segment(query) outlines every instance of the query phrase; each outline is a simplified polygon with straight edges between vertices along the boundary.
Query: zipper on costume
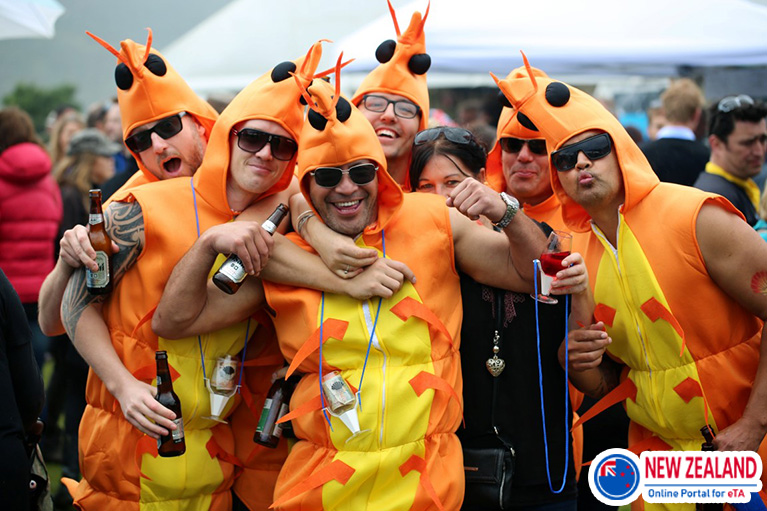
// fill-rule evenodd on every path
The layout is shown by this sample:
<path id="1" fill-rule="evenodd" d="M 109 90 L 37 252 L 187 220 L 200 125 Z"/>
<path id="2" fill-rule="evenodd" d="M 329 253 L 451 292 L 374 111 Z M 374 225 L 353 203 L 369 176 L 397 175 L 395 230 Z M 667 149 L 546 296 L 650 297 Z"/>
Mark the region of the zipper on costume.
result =
<path id="1" fill-rule="evenodd" d="M 381 353 L 383 358 L 381 382 L 381 421 L 379 429 L 379 448 L 383 443 L 383 438 L 384 418 L 386 406 L 386 371 L 388 358 L 384 350 L 374 329 L 374 320 L 371 313 L 369 300 L 365 300 L 362 305 L 367 330 L 372 340 L 372 346 Z"/>

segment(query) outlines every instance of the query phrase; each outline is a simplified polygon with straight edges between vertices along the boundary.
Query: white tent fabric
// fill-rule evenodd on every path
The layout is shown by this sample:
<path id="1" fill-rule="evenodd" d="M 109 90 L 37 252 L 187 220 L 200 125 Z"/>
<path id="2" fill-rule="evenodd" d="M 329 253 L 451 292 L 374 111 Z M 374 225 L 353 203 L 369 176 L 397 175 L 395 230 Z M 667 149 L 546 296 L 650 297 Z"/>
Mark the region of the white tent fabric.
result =
<path id="1" fill-rule="evenodd" d="M 502 77 L 523 63 L 519 50 L 524 50 L 531 63 L 552 75 L 617 74 L 672 76 L 677 74 L 680 67 L 744 66 L 767 65 L 767 7 L 744 0 L 650 0 L 638 1 L 592 0 L 505 1 L 491 0 L 432 0 L 425 27 L 427 51 L 433 59 L 428 78 L 432 86 L 440 77 L 447 80 L 458 75 L 493 72 Z M 355 60 L 348 71 L 366 72 L 376 66 L 374 52 L 379 42 L 395 36 L 388 13 L 337 42 Z M 414 10 L 425 11 L 427 0 L 419 0 L 397 9 L 400 25 L 407 24 L 407 18 Z"/>
<path id="2" fill-rule="evenodd" d="M 65 12 L 63 6 L 55 0 L 0 0 L 0 39 L 37 38 L 53 38 L 55 21 Z"/>
<path id="3" fill-rule="evenodd" d="M 523 49 L 533 65 L 555 76 L 622 75 L 675 76 L 683 66 L 699 67 L 767 65 L 767 7 L 745 0 L 432 0 L 426 26 L 426 49 L 433 59 L 428 79 L 430 87 L 494 85 L 487 71 L 503 76 L 523 63 L 519 51 Z M 319 38 L 332 38 L 336 44 L 326 45 L 322 68 L 330 68 L 341 50 L 345 57 L 356 59 L 345 71 L 341 85 L 349 93 L 376 64 L 374 53 L 380 42 L 397 38 L 385 0 L 287 0 L 277 3 L 264 0 L 236 0 L 165 49 L 161 49 L 181 75 L 200 93 L 235 92 L 277 63 L 300 56 Z M 413 11 L 425 12 L 429 0 L 392 0 L 401 30 L 406 29 Z"/>
<path id="4" fill-rule="evenodd" d="M 237 91 L 281 61 L 292 60 L 306 53 L 312 44 L 322 38 L 335 41 L 380 15 L 388 12 L 385 0 L 284 0 L 280 2 L 261 0 L 235 0 L 166 48 L 160 49 L 176 69 L 199 94 Z M 320 68 L 325 69 L 332 67 L 339 52 L 332 48 L 337 45 L 329 43 L 323 46 L 324 55 Z M 395 7 L 407 4 L 405 0 L 393 0 Z"/>

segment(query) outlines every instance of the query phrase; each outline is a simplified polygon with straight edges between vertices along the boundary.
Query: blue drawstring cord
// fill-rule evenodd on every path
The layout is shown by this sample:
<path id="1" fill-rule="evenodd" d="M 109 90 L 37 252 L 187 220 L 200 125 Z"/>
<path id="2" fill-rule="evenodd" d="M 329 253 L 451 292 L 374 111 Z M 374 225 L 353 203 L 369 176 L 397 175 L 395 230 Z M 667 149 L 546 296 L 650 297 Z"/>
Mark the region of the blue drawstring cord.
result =
<path id="1" fill-rule="evenodd" d="M 323 414 L 330 427 L 331 431 L 333 431 L 331 422 L 326 411 L 324 396 L 324 392 L 322 386 L 322 361 L 323 357 L 322 353 L 323 335 L 325 293 L 322 291 L 321 300 L 320 335 L 319 362 L 319 377 L 321 404 L 323 408 Z M 362 407 L 361 398 L 361 391 L 364 375 L 377 325 L 379 317 L 382 301 L 380 296 L 377 310 L 370 336 L 357 392 L 359 396 L 358 402 L 361 410 Z M 385 237 L 385 233 L 382 228 L 382 246 L 383 258 L 386 258 Z"/>
<path id="2" fill-rule="evenodd" d="M 557 490 L 553 489 L 549 459 L 549 453 L 547 437 L 546 419 L 544 406 L 543 377 L 541 354 L 540 328 L 539 319 L 539 301 L 535 298 L 536 340 L 537 344 L 540 400 L 546 465 L 546 469 L 548 484 L 551 492 L 557 494 L 562 492 L 565 486 L 569 463 L 569 445 L 570 441 L 568 428 L 565 426 L 565 456 L 564 471 L 562 479 L 562 486 Z M 568 424 L 569 410 L 569 377 L 568 364 L 565 364 L 565 425 Z M 534 277 L 535 296 L 538 297 L 538 285 L 539 261 L 534 259 Z M 569 306 L 569 295 L 565 295 L 565 334 L 567 337 L 569 322 L 568 314 Z M 568 347 L 566 339 L 565 342 L 565 360 L 568 360 Z"/>
<path id="3" fill-rule="evenodd" d="M 246 327 L 246 334 L 242 356 L 242 362 L 240 368 L 240 373 L 238 379 L 238 385 L 237 392 L 239 393 L 244 370 L 244 365 L 248 342 L 250 325 L 251 320 L 249 317 Z M 190 184 L 192 192 L 195 215 L 197 235 L 199 239 L 201 234 L 199 217 L 196 199 L 196 194 L 193 183 L 193 178 L 190 178 Z M 201 341 L 201 336 L 198 334 L 198 345 L 200 353 L 203 376 L 204 380 L 207 379 L 206 374 L 204 358 L 204 353 Z"/>

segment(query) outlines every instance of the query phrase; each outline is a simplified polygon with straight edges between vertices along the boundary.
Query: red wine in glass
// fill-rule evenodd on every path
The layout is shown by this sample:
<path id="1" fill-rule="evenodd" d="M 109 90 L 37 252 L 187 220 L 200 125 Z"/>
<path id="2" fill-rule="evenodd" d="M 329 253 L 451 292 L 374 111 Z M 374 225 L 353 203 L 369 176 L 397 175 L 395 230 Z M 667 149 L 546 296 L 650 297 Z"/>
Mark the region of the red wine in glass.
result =
<path id="1" fill-rule="evenodd" d="M 549 296 L 551 285 L 558 271 L 563 269 L 562 262 L 571 252 L 572 237 L 569 233 L 555 230 L 551 232 L 548 238 L 546 248 L 540 256 L 540 266 L 541 270 L 540 281 L 540 292 L 537 296 L 531 295 L 534 299 L 542 303 L 551 304 L 559 303 L 557 299 Z"/>

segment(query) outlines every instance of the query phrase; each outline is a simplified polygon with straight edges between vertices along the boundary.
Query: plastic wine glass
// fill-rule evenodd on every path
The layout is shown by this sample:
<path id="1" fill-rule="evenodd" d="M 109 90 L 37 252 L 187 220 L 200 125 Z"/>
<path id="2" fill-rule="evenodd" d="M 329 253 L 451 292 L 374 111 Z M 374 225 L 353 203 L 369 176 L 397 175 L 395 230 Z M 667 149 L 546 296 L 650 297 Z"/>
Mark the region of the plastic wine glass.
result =
<path id="1" fill-rule="evenodd" d="M 236 393 L 239 386 L 236 381 L 239 365 L 238 359 L 228 355 L 227 356 L 218 358 L 213 372 L 210 378 L 205 380 L 206 386 L 210 394 L 210 401 L 211 415 L 203 417 L 212 420 L 223 423 L 228 423 L 220 417 L 223 413 L 230 399 Z"/>
<path id="2" fill-rule="evenodd" d="M 563 269 L 562 262 L 571 253 L 572 237 L 570 233 L 554 230 L 549 235 L 546 247 L 541 255 L 540 260 L 536 260 L 541 270 L 540 279 L 540 291 L 537 296 L 531 295 L 533 298 L 542 303 L 549 304 L 557 304 L 558 300 L 550 295 L 551 285 L 555 277 L 557 272 Z"/>

